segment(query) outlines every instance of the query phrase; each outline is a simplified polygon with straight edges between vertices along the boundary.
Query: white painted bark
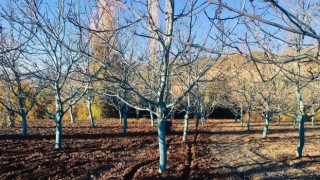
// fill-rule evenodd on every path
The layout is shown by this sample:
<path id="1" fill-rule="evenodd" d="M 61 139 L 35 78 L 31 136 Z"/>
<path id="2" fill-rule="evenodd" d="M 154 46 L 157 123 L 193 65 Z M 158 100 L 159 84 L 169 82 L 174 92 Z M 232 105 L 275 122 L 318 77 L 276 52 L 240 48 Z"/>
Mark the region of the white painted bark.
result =
<path id="1" fill-rule="evenodd" d="M 87 95 L 87 106 L 89 118 L 91 126 L 93 129 L 95 126 L 94 117 L 92 111 L 92 106 L 91 99 L 90 95 Z"/>
<path id="2" fill-rule="evenodd" d="M 75 123 L 74 115 L 73 110 L 73 106 L 70 106 L 69 113 L 70 117 L 70 121 L 71 123 Z"/>
<path id="3" fill-rule="evenodd" d="M 154 117 L 152 112 L 153 110 L 152 111 L 152 107 L 151 103 L 147 104 L 149 105 L 150 115 L 151 127 L 154 127 Z"/>
<path id="4" fill-rule="evenodd" d="M 12 127 L 10 128 L 15 127 L 15 124 L 13 112 L 9 111 L 11 112 L 8 112 L 7 120 L 8 122 L 9 127 Z"/>
<path id="5" fill-rule="evenodd" d="M 269 124 L 271 116 L 270 117 L 271 113 L 270 111 L 267 107 L 265 115 L 265 122 L 263 132 L 262 138 L 267 138 Z"/>

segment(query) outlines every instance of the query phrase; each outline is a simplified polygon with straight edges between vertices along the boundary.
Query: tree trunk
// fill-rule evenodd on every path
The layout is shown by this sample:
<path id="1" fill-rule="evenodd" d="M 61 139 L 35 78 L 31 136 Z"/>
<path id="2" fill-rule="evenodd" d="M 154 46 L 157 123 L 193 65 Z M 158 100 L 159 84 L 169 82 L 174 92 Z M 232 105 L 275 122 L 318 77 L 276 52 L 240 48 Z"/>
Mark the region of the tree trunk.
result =
<path id="1" fill-rule="evenodd" d="M 311 123 L 313 127 L 314 125 L 315 119 L 315 115 L 313 115 L 311 118 Z M 314 109 L 312 107 L 311 109 L 311 113 L 314 114 L 315 113 Z"/>
<path id="2" fill-rule="evenodd" d="M 278 113 L 277 118 L 277 125 L 280 125 L 280 115 Z"/>
<path id="3" fill-rule="evenodd" d="M 234 122 L 237 122 L 237 118 L 238 120 L 236 113 L 234 116 Z"/>
<path id="4" fill-rule="evenodd" d="M 127 115 L 128 109 L 127 105 L 124 105 L 123 108 L 123 134 L 126 134 L 127 130 L 127 118 L 128 120 Z"/>
<path id="5" fill-rule="evenodd" d="M 25 113 L 21 113 L 22 123 L 21 121 L 22 131 L 22 137 L 26 137 L 27 135 L 27 128 L 28 130 L 27 123 L 27 114 Z"/>
<path id="6" fill-rule="evenodd" d="M 136 118 L 138 121 L 140 112 L 139 110 L 136 110 Z"/>
<path id="7" fill-rule="evenodd" d="M 62 146 L 62 118 L 60 117 L 56 117 L 55 121 L 56 123 L 56 134 L 55 145 L 55 149 L 60 149 Z"/>
<path id="8" fill-rule="evenodd" d="M 271 116 L 270 118 L 270 112 L 271 111 L 267 110 L 265 116 L 265 125 L 264 126 L 262 138 L 267 138 L 268 128 Z"/>
<path id="9" fill-rule="evenodd" d="M 247 127 L 247 130 L 250 131 L 250 124 L 251 112 L 251 108 L 249 108 L 248 113 Z"/>
<path id="10" fill-rule="evenodd" d="M 119 120 L 121 124 L 123 121 L 122 112 L 122 108 L 124 107 L 121 107 L 121 109 L 120 107 L 118 111 L 119 115 Z"/>
<path id="11" fill-rule="evenodd" d="M 314 121 L 315 123 L 315 117 L 313 115 L 311 118 L 311 123 L 313 127 L 315 125 Z"/>
<path id="12" fill-rule="evenodd" d="M 160 157 L 159 162 L 159 173 L 161 173 L 165 171 L 166 170 L 167 158 L 166 140 L 165 135 L 165 127 L 166 119 L 164 117 L 163 112 L 160 112 L 161 115 L 158 118 L 158 132 L 159 150 Z"/>
<path id="13" fill-rule="evenodd" d="M 151 103 L 149 103 L 150 116 L 151 126 L 152 127 L 154 127 L 154 116 L 153 116 Z"/>
<path id="14" fill-rule="evenodd" d="M 9 111 L 7 119 L 9 127 L 12 127 L 10 128 L 15 127 L 14 114 L 12 111 Z"/>
<path id="15" fill-rule="evenodd" d="M 199 123 L 201 116 L 201 112 L 200 114 L 199 108 L 196 112 L 196 116 L 195 129 L 196 134 L 198 130 L 198 128 Z"/>
<path id="16" fill-rule="evenodd" d="M 299 122 L 299 140 L 297 148 L 297 157 L 301 158 L 302 157 L 302 153 L 305 141 L 305 130 L 304 126 L 305 120 L 305 116 L 303 115 L 301 116 L 300 114 L 298 118 Z"/>
<path id="17" fill-rule="evenodd" d="M 296 129 L 296 125 L 297 117 L 294 117 L 293 120 L 293 129 Z"/>
<path id="18" fill-rule="evenodd" d="M 243 126 L 243 111 L 241 107 L 240 114 L 240 124 L 242 128 Z"/>
<path id="19" fill-rule="evenodd" d="M 87 105 L 89 116 L 91 127 L 94 128 L 95 127 L 94 116 L 93 118 L 92 108 L 91 99 L 88 95 L 87 101 Z"/>
<path id="20" fill-rule="evenodd" d="M 183 142 L 187 142 L 188 127 L 189 125 L 189 110 L 187 110 L 184 118 L 184 122 L 183 137 Z"/>
<path id="21" fill-rule="evenodd" d="M 71 123 L 75 123 L 75 121 L 73 111 L 73 106 L 70 106 L 69 112 L 71 121 Z"/>

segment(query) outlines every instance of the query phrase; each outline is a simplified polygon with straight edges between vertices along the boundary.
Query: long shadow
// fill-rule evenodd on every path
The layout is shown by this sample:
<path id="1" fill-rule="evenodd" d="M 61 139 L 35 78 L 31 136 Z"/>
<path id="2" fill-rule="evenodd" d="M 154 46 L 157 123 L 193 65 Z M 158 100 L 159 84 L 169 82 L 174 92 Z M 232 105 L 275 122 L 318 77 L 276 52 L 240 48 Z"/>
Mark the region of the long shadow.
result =
<path id="1" fill-rule="evenodd" d="M 250 134 L 261 133 L 261 135 L 263 131 L 263 127 L 261 125 L 261 129 L 257 129 L 246 131 L 248 130 L 238 130 L 224 131 L 226 130 L 218 131 L 213 131 L 201 130 L 200 129 L 199 134 L 214 135 L 241 135 Z M 289 129 L 285 128 L 271 129 L 269 127 L 268 133 L 269 135 L 273 133 L 283 133 L 298 132 L 298 129 Z M 306 127 L 305 130 L 305 132 L 312 131 L 320 130 L 320 128 L 316 128 Z"/>
<path id="2" fill-rule="evenodd" d="M 63 139 L 91 139 L 110 138 L 121 138 L 132 137 L 151 136 L 157 136 L 157 132 L 128 132 L 125 134 L 118 132 L 120 133 L 109 133 L 89 134 L 64 134 L 62 135 Z M 54 139 L 55 137 L 55 135 L 54 134 L 46 135 L 37 135 L 31 134 L 33 135 L 28 135 L 27 137 L 23 137 L 19 134 L 7 134 L 3 135 L 0 135 L 0 141 L 5 140 L 27 140 L 46 139 Z"/>
<path id="3" fill-rule="evenodd" d="M 250 177 L 251 175 L 260 174 L 267 174 L 271 172 L 276 172 L 284 170 L 290 168 L 299 169 L 303 171 L 304 173 L 303 175 L 289 176 L 283 175 L 281 176 L 278 172 L 276 177 L 268 177 L 271 178 L 288 178 L 293 179 L 291 178 L 297 179 L 295 178 L 304 179 L 311 179 L 309 178 L 319 179 L 320 175 L 308 170 L 303 170 L 302 167 L 311 163 L 316 163 L 316 164 L 320 162 L 320 160 L 309 160 L 307 161 L 301 161 L 290 165 L 286 162 L 279 164 L 275 162 L 258 162 L 250 164 L 243 164 L 236 166 L 223 165 L 223 166 L 216 167 L 212 168 L 217 170 L 221 169 L 225 169 L 226 168 L 231 170 L 231 172 L 223 173 L 223 172 L 215 174 L 213 174 L 209 175 L 213 177 L 213 176 L 221 178 L 227 178 L 231 176 L 238 176 L 242 178 L 243 179 L 251 179 Z M 239 171 L 238 168 L 245 167 L 247 166 L 257 166 L 259 167 L 249 169 L 244 171 Z"/>

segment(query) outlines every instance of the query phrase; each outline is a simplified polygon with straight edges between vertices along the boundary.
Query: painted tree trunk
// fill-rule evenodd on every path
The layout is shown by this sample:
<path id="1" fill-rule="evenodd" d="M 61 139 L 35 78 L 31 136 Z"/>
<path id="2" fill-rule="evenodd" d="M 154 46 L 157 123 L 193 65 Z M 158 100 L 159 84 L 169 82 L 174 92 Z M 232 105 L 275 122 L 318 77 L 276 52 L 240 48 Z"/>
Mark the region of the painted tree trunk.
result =
<path id="1" fill-rule="evenodd" d="M 8 115 L 7 119 L 9 127 L 15 127 L 14 114 L 13 112 L 9 112 Z"/>
<path id="2" fill-rule="evenodd" d="M 25 113 L 21 113 L 22 123 L 21 121 L 22 132 L 22 136 L 25 137 L 27 136 L 27 131 L 28 127 L 27 124 L 27 114 Z"/>
<path id="3" fill-rule="evenodd" d="M 126 134 L 127 130 L 127 118 L 128 120 L 127 115 L 128 109 L 127 105 L 124 105 L 123 110 L 123 134 Z"/>
<path id="4" fill-rule="evenodd" d="M 315 117 L 313 115 L 311 118 L 311 123 L 313 127 L 315 125 L 314 121 L 315 123 Z"/>
<path id="5" fill-rule="evenodd" d="M 200 103 L 200 109 L 199 114 L 201 122 L 201 126 L 203 127 L 204 123 L 204 118 L 203 109 L 203 105 L 204 104 Z"/>
<path id="6" fill-rule="evenodd" d="M 187 110 L 184 118 L 184 123 L 183 138 L 183 142 L 187 142 L 188 129 L 189 123 L 189 110 Z"/>
<path id="7" fill-rule="evenodd" d="M 240 124 L 243 128 L 243 110 L 241 108 L 240 115 Z"/>
<path id="8" fill-rule="evenodd" d="M 270 111 L 267 110 L 265 116 L 265 122 L 263 132 L 262 138 L 267 138 L 268 129 L 271 116 L 270 115 Z"/>
<path id="9" fill-rule="evenodd" d="M 198 130 L 198 128 L 199 123 L 201 116 L 201 114 L 199 110 L 196 112 L 196 116 L 195 129 L 196 134 Z"/>
<path id="10" fill-rule="evenodd" d="M 201 116 L 201 125 L 203 128 L 205 120 L 203 116 Z"/>
<path id="11" fill-rule="evenodd" d="M 136 110 L 136 118 L 138 121 L 140 112 L 139 110 Z"/>
<path id="12" fill-rule="evenodd" d="M 56 123 L 56 132 L 55 147 L 56 149 L 60 149 L 62 146 L 62 118 L 60 117 L 56 117 L 55 121 Z"/>
<path id="13" fill-rule="evenodd" d="M 296 125 L 297 117 L 294 117 L 293 120 L 293 129 L 296 129 Z"/>
<path id="14" fill-rule="evenodd" d="M 118 112 L 119 114 L 119 120 L 121 124 L 123 121 L 122 112 L 122 108 L 119 108 Z"/>
<path id="15" fill-rule="evenodd" d="M 277 115 L 277 125 L 280 125 L 280 115 Z"/>
<path id="16" fill-rule="evenodd" d="M 314 114 L 311 118 L 311 123 L 313 127 L 315 125 L 314 121 L 315 123 L 315 116 Z M 315 113 L 315 112 L 313 108 L 311 110 L 312 115 L 313 114 Z"/>
<path id="17" fill-rule="evenodd" d="M 165 171 L 166 170 L 167 158 L 166 137 L 165 134 L 165 126 L 166 120 L 167 119 L 163 118 L 163 113 L 161 113 L 161 114 L 158 118 L 158 132 L 159 150 L 160 157 L 159 162 L 159 173 L 161 173 Z"/>
<path id="18" fill-rule="evenodd" d="M 236 117 L 238 117 L 235 113 L 234 118 L 234 122 L 237 122 L 238 118 Z"/>
<path id="19" fill-rule="evenodd" d="M 297 157 L 301 158 L 302 157 L 302 153 L 305 141 L 305 130 L 304 126 L 305 122 L 305 116 L 299 116 L 298 120 L 299 119 L 300 119 L 299 124 L 299 140 L 297 148 Z"/>
<path id="20" fill-rule="evenodd" d="M 247 130 L 250 131 L 250 122 L 251 114 L 251 110 L 249 110 L 248 113 L 247 127 Z"/>
<path id="21" fill-rule="evenodd" d="M 153 116 L 151 103 L 149 103 L 150 116 L 151 126 L 152 127 L 154 127 L 154 116 Z"/>
<path id="22" fill-rule="evenodd" d="M 71 123 L 75 123 L 74 115 L 73 110 L 73 106 L 70 106 L 69 112 L 70 116 L 70 119 Z"/>
<path id="23" fill-rule="evenodd" d="M 87 103 L 87 107 L 90 121 L 91 127 L 94 128 L 95 127 L 94 116 L 93 118 L 92 107 L 91 100 L 88 96 Z"/>

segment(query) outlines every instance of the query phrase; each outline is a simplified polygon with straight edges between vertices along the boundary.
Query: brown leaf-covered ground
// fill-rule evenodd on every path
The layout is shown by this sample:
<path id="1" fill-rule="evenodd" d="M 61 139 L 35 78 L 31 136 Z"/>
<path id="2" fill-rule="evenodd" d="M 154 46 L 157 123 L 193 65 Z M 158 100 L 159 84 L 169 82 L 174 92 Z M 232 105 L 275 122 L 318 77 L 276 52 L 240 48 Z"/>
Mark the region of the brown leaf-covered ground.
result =
<path id="1" fill-rule="evenodd" d="M 20 128 L 0 128 L 0 179 L 159 179 L 211 179 L 216 178 L 249 179 L 289 178 L 320 179 L 320 125 L 312 127 L 308 121 L 306 125 L 306 141 L 303 158 L 299 159 L 295 158 L 295 151 L 298 140 L 298 131 L 292 129 L 291 123 L 284 123 L 279 126 L 271 123 L 268 139 L 261 139 L 263 123 L 253 123 L 250 131 L 231 120 L 208 120 L 196 136 L 193 132 L 194 124 L 190 124 L 191 133 L 188 137 L 189 143 L 182 143 L 182 136 L 183 120 L 173 120 L 173 132 L 167 135 L 168 153 L 168 170 L 162 174 L 158 173 L 158 149 L 156 128 L 151 128 L 149 120 L 143 119 L 129 121 L 128 133 L 124 136 L 121 132 L 121 124 L 116 119 L 96 120 L 97 128 L 90 128 L 89 121 L 79 121 L 74 124 L 65 122 L 63 132 L 63 148 L 59 150 L 54 150 L 55 127 L 52 121 L 47 120 L 29 121 L 29 136 L 25 138 L 20 137 Z"/>

